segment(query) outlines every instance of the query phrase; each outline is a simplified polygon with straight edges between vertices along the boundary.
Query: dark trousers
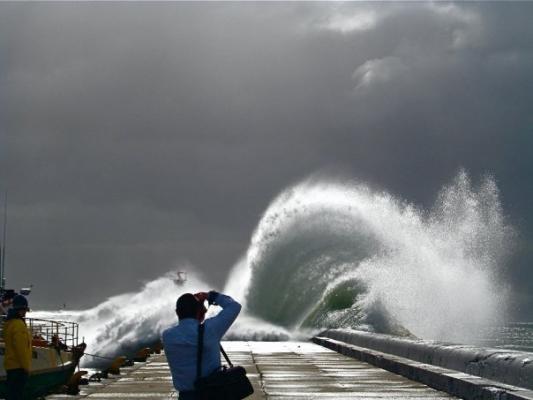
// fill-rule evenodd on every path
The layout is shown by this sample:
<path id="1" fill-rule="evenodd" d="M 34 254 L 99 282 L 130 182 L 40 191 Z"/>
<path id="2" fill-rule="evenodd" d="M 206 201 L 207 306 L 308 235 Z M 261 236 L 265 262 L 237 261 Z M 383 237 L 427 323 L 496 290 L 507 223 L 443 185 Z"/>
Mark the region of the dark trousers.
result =
<path id="1" fill-rule="evenodd" d="M 196 399 L 195 392 L 193 391 L 181 391 L 183 392 L 179 392 L 179 400 L 194 400 Z"/>
<path id="2" fill-rule="evenodd" d="M 6 371 L 7 373 L 6 381 L 7 385 L 7 400 L 23 400 L 23 395 L 24 389 L 28 380 L 28 373 L 24 369 L 20 368 L 21 369 L 10 369 Z"/>

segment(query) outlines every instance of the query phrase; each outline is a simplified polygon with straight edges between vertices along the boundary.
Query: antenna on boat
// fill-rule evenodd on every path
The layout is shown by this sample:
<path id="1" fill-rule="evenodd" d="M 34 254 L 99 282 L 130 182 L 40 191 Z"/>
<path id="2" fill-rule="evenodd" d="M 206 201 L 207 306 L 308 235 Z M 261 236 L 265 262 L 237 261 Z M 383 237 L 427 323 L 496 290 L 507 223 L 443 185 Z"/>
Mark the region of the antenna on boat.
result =
<path id="1" fill-rule="evenodd" d="M 3 226 L 3 233 L 1 246 L 0 253 L 0 291 L 3 292 L 5 288 L 5 260 L 6 252 L 7 230 L 7 191 L 5 192 L 4 201 Z"/>

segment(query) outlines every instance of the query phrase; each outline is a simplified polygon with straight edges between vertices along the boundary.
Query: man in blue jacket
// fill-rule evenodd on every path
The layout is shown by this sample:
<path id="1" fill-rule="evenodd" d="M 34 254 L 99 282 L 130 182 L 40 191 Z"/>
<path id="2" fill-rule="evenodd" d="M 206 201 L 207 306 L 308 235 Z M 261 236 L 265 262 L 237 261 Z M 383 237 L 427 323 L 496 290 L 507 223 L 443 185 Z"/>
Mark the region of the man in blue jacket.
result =
<path id="1" fill-rule="evenodd" d="M 187 293 L 179 297 L 176 303 L 176 312 L 179 320 L 178 324 L 164 331 L 162 337 L 163 344 L 171 372 L 174 386 L 179 393 L 179 400 L 194 400 L 194 383 L 196 379 L 198 336 L 199 324 L 204 321 L 205 311 L 204 302 L 220 306 L 222 309 L 220 313 L 204 322 L 205 327 L 202 362 L 202 376 L 207 376 L 221 367 L 220 358 L 220 340 L 235 320 L 241 309 L 241 305 L 229 296 L 213 291 L 207 292 L 200 292 L 195 294 Z"/>

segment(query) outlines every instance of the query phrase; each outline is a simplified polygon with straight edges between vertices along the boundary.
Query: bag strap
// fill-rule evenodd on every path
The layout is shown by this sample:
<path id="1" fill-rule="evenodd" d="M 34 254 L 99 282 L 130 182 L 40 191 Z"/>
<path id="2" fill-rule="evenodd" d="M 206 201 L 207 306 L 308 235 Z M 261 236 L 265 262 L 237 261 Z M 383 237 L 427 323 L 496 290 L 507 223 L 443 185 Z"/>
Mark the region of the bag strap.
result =
<path id="1" fill-rule="evenodd" d="M 199 326 L 198 331 L 198 335 L 197 356 L 197 366 L 196 379 L 198 379 L 201 377 L 201 373 L 203 349 L 204 325 L 205 324 L 200 323 Z"/>
<path id="2" fill-rule="evenodd" d="M 231 369 L 233 366 L 233 365 L 230 360 L 222 346 L 221 344 L 220 346 L 220 350 L 228 364 Z"/>
<path id="3" fill-rule="evenodd" d="M 197 370 L 196 379 L 199 379 L 201 376 L 201 369 L 203 349 L 203 343 L 204 331 L 205 327 L 203 323 L 200 323 L 199 326 L 198 336 L 197 355 Z M 220 350 L 228 364 L 230 368 L 234 367 L 221 344 L 220 346 Z"/>

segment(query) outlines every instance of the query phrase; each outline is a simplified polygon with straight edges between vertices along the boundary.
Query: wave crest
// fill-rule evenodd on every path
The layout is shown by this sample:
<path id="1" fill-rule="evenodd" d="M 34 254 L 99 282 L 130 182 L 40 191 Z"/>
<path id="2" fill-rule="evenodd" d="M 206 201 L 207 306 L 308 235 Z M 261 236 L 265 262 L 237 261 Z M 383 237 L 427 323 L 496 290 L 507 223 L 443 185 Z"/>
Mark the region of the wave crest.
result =
<path id="1" fill-rule="evenodd" d="M 505 224 L 496 183 L 488 176 L 477 187 L 473 186 L 466 172 L 461 171 L 450 185 L 443 187 L 433 208 L 427 212 L 384 192 L 375 191 L 362 184 L 340 184 L 308 180 L 280 194 L 267 209 L 254 233 L 246 257 L 239 267 L 240 274 L 249 278 L 241 283 L 240 296 L 246 298 L 247 310 L 253 315 L 291 330 L 306 328 L 355 327 L 405 334 L 411 333 L 419 337 L 446 340 L 468 340 L 480 327 L 498 321 L 505 312 L 507 293 L 498 276 L 513 235 L 512 229 Z"/>

